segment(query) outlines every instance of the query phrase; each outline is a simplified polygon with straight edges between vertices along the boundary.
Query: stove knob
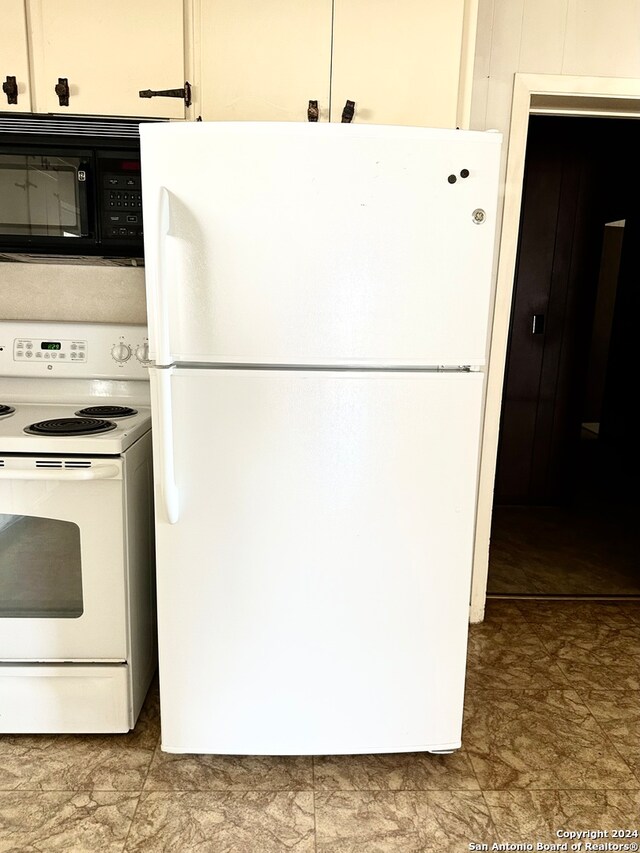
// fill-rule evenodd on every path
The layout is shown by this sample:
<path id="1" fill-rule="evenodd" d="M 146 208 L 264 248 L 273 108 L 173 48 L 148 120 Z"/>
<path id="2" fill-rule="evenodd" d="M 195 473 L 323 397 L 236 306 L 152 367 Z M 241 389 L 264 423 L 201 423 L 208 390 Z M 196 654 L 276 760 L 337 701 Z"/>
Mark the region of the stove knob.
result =
<path id="1" fill-rule="evenodd" d="M 144 342 L 136 347 L 135 354 L 136 359 L 142 364 L 145 365 L 149 363 L 149 347 L 147 342 Z"/>
<path id="2" fill-rule="evenodd" d="M 122 342 L 121 342 L 112 346 L 111 353 L 112 357 L 116 362 L 122 364 L 130 359 L 132 352 L 130 346 Z"/>

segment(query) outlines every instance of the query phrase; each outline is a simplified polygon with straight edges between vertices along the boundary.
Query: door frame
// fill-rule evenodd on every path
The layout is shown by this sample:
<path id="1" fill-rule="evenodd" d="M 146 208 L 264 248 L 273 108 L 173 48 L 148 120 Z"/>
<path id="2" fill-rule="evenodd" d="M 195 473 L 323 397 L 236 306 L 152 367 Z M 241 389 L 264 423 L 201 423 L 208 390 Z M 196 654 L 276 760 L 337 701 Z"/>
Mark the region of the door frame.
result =
<path id="1" fill-rule="evenodd" d="M 597 116 L 608 118 L 640 118 L 640 80 L 635 78 L 582 77 L 559 75 L 515 73 L 511 117 L 506 150 L 506 172 L 501 192 L 503 203 L 501 226 L 497 236 L 498 248 L 493 320 L 487 375 L 487 383 L 478 490 L 478 502 L 470 606 L 470 622 L 480 622 L 484 619 L 489 562 L 489 550 L 501 407 L 519 234 L 529 115 Z"/>

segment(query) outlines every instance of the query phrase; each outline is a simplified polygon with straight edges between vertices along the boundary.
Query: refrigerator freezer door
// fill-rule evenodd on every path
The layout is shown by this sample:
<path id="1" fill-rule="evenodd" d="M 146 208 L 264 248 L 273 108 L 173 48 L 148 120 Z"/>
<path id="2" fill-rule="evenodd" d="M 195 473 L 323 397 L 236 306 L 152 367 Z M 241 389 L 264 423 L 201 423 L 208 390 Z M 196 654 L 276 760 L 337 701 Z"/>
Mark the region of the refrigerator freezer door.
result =
<path id="1" fill-rule="evenodd" d="M 246 754 L 319 754 L 454 749 L 460 745 L 482 387 L 482 375 L 399 371 L 172 370 L 173 445 L 180 512 L 177 524 L 169 524 L 158 492 L 157 529 L 162 748 L 170 752 Z M 153 425 L 157 452 L 164 437 Z M 151 382 L 168 371 L 151 370 Z"/>
<path id="2" fill-rule="evenodd" d="M 141 126 L 145 253 L 151 358 L 161 365 L 176 362 L 373 366 L 481 365 L 485 362 L 501 138 L 500 134 L 415 128 L 319 124 L 188 123 Z"/>

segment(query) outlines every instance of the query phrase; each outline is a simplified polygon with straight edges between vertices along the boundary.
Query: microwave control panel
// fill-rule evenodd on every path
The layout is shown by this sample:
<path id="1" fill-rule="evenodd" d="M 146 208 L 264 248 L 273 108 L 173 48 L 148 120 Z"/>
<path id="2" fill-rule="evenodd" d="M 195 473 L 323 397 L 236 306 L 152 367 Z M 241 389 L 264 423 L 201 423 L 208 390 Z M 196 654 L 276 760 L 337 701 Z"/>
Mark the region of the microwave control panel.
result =
<path id="1" fill-rule="evenodd" d="M 116 243 L 138 244 L 142 249 L 142 207 L 140 163 L 132 159 L 120 160 L 111 158 L 102 162 L 102 166 L 99 193 L 99 214 L 101 221 L 102 240 L 106 243 L 118 242 Z"/>

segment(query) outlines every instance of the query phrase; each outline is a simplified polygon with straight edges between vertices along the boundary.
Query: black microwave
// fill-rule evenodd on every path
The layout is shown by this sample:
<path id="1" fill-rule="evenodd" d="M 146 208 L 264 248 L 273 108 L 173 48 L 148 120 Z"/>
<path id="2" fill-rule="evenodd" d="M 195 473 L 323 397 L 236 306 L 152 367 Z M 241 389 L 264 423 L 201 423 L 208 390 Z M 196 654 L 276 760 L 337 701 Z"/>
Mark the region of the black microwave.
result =
<path id="1" fill-rule="evenodd" d="M 143 214 L 142 207 L 139 130 L 140 120 L 120 120 L 28 115 L 0 116 L 0 253 L 15 253 L 117 257 L 143 257 Z"/>

